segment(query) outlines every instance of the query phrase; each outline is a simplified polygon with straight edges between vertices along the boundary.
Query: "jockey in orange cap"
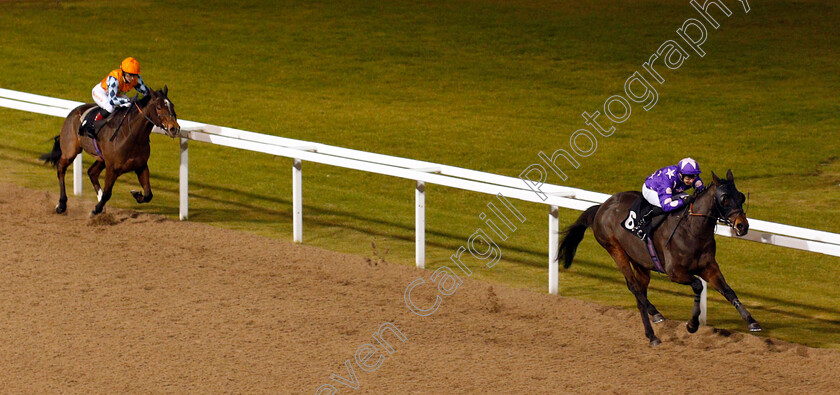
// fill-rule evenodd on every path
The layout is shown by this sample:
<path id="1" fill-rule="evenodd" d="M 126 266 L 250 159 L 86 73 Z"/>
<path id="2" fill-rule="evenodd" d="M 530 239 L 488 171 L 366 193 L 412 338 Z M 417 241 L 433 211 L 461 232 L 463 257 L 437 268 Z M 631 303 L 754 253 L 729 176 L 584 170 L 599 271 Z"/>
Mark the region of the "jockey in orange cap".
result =
<path id="1" fill-rule="evenodd" d="M 140 74 L 140 66 L 138 61 L 132 57 L 128 57 L 122 61 L 120 68 L 112 71 L 100 82 L 95 85 L 92 90 L 92 96 L 95 102 L 100 108 L 99 113 L 94 120 L 97 121 L 106 118 L 114 111 L 116 107 L 127 107 L 131 105 L 131 101 L 124 94 L 133 89 L 144 96 L 149 94 L 149 89 L 145 84 Z M 92 129 L 94 125 L 87 125 L 87 127 Z M 100 126 L 98 122 L 96 126 Z"/>

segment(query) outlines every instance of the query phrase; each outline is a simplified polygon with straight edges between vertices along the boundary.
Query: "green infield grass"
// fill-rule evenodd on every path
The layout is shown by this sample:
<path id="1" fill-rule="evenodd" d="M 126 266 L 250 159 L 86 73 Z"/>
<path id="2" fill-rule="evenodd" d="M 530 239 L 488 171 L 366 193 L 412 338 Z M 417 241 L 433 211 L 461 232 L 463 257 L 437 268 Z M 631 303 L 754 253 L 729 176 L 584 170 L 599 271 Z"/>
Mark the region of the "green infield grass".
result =
<path id="1" fill-rule="evenodd" d="M 651 172 L 689 155 L 700 162 L 705 181 L 732 168 L 740 191 L 750 192 L 749 217 L 840 233 L 840 99 L 840 37 L 836 32 L 840 5 L 835 1 L 751 1 L 749 14 L 737 0 L 725 0 L 732 16 L 712 11 L 721 27 L 708 29 L 702 57 L 685 45 L 689 57 L 677 69 L 656 66 L 665 83 L 656 83 L 642 66 L 667 39 L 683 44 L 676 30 L 689 18 L 704 19 L 685 1 L 377 1 L 132 1 L 118 4 L 102 1 L 0 1 L 0 87 L 78 101 L 91 101 L 89 90 L 127 55 L 139 59 L 144 80 L 155 89 L 167 84 L 179 118 L 518 177 L 543 152 L 568 149 L 571 135 L 586 126 L 580 113 L 602 111 L 605 99 L 624 94 L 624 83 L 636 70 L 649 79 L 659 98 L 649 110 L 634 102 L 630 116 L 608 138 L 596 133 L 598 147 L 575 169 L 559 160 L 569 178 L 564 182 L 552 173 L 547 181 L 605 193 L 638 189 Z M 718 260 L 729 283 L 770 336 L 813 346 L 840 348 L 840 258 L 719 237 Z M 414 265 L 414 182 L 304 162 L 304 243 L 407 265 Z M 190 220 L 291 241 L 291 160 L 195 142 L 190 147 Z M 0 181 L 56 192 L 55 170 L 37 161 L 62 126 L 59 118 L 0 108 Z M 499 243 L 503 259 L 491 270 L 468 258 L 474 278 L 547 292 L 547 206 L 513 201 L 527 219 L 507 241 Z M 429 185 L 427 189 L 427 270 L 450 264 L 449 257 L 484 222 L 478 217 L 493 196 Z M 572 268 L 560 272 L 560 295 L 636 310 L 635 301 L 608 255 L 587 233 Z M 178 218 L 178 143 L 154 134 L 150 164 L 154 201 L 138 206 L 127 192 L 138 185 L 132 174 L 121 177 L 109 205 Z M 649 296 L 667 318 L 685 320 L 691 314 L 692 290 L 655 275 Z M 730 330 L 747 331 L 738 314 L 719 294 L 709 293 L 709 325 Z M 572 223 L 581 212 L 560 209 L 561 227 Z M 86 205 L 68 209 L 90 211 L 96 198 L 85 182 Z M 393 303 L 403 303 L 402 295 L 393 295 Z"/>

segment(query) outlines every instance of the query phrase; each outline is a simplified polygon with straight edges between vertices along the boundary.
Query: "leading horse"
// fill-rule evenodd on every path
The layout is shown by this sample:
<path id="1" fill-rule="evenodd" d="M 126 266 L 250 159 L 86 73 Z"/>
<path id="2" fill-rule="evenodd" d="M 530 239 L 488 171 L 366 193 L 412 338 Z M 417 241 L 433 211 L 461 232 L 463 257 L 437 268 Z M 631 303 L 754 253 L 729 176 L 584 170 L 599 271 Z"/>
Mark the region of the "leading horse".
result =
<path id="1" fill-rule="evenodd" d="M 726 282 L 715 259 L 716 247 L 714 235 L 716 224 L 720 221 L 735 229 L 736 235 L 741 236 L 747 234 L 749 225 L 743 209 L 744 195 L 737 190 L 731 169 L 725 179 L 720 179 L 712 172 L 713 181 L 709 187 L 695 195 L 696 200 L 689 207 L 687 212 L 670 214 L 655 233 L 651 236 L 656 250 L 661 252 L 665 273 L 671 281 L 691 286 L 695 295 L 691 318 L 686 325 L 688 332 L 693 333 L 699 328 L 700 296 L 703 288 L 700 277 L 722 294 L 737 310 L 748 325 L 749 331 L 760 331 L 761 327 L 752 317 Z M 637 238 L 622 226 L 622 221 L 627 215 L 631 206 L 642 195 L 638 192 L 622 192 L 612 196 L 601 205 L 590 207 L 565 231 L 560 246 L 558 258 L 563 257 L 565 269 L 569 267 L 587 228 L 591 227 L 596 239 L 608 252 L 625 278 L 628 289 L 635 296 L 646 336 L 654 347 L 661 343 L 652 329 L 649 314 L 657 323 L 665 319 L 648 300 L 647 291 L 654 263 L 644 241 Z"/>
<path id="2" fill-rule="evenodd" d="M 133 100 L 129 107 L 118 109 L 107 123 L 101 127 L 95 139 L 79 135 L 78 131 L 83 117 L 96 104 L 84 104 L 71 111 L 64 121 L 60 134 L 56 136 L 52 151 L 41 156 L 42 160 L 56 167 L 60 190 L 59 202 L 55 209 L 60 214 L 66 211 L 65 173 L 67 168 L 82 150 L 94 157 L 95 161 L 90 167 L 87 172 L 99 200 L 91 214 L 95 215 L 101 213 L 106 203 L 110 199 L 115 181 L 121 175 L 128 172 L 135 172 L 144 192 L 131 191 L 132 195 L 138 203 L 146 203 L 152 199 L 148 163 L 150 152 L 150 144 L 149 137 L 154 125 L 163 130 L 168 136 L 173 138 L 179 134 L 180 130 L 173 104 L 168 98 L 168 88 L 164 86 L 164 90 L 154 91 L 137 101 Z M 107 170 L 104 189 L 100 186 L 99 176 L 103 169 Z"/>

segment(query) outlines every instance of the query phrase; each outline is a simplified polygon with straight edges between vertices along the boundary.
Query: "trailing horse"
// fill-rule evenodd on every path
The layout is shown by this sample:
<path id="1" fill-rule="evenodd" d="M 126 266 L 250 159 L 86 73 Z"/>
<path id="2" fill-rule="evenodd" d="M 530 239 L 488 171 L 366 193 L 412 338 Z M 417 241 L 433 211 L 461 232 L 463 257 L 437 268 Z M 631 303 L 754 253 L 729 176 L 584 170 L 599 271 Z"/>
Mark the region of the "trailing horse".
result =
<path id="1" fill-rule="evenodd" d="M 695 333 L 699 326 L 701 278 L 722 294 L 732 304 L 747 323 L 750 331 L 760 331 L 761 327 L 752 317 L 726 282 L 715 259 L 716 247 L 714 235 L 715 226 L 719 220 L 735 229 L 737 236 L 747 235 L 749 225 L 743 209 L 744 195 L 737 190 L 731 169 L 723 181 L 713 174 L 713 183 L 705 190 L 695 195 L 696 199 L 686 212 L 670 214 L 652 237 L 655 248 L 661 252 L 665 272 L 671 281 L 691 286 L 695 295 L 691 318 L 686 325 L 688 332 Z M 596 239 L 609 253 L 624 276 L 628 288 L 635 296 L 646 336 L 653 346 L 661 343 L 654 333 L 649 316 L 657 323 L 664 319 L 647 298 L 647 291 L 650 279 L 650 271 L 656 266 L 645 243 L 623 228 L 622 223 L 634 201 L 640 197 L 640 192 L 622 192 L 612 196 L 601 205 L 590 207 L 566 230 L 560 244 L 558 260 L 562 257 L 565 269 L 569 267 L 587 228 L 591 227 Z"/>
<path id="2" fill-rule="evenodd" d="M 84 104 L 71 111 L 64 121 L 60 134 L 56 136 L 52 151 L 41 156 L 42 160 L 56 167 L 60 190 L 60 198 L 55 210 L 60 214 L 66 211 L 65 173 L 67 168 L 82 150 L 94 157 L 95 161 L 87 171 L 99 201 L 92 212 L 93 215 L 101 213 L 106 203 L 110 199 L 114 183 L 120 175 L 132 171 L 136 173 L 144 192 L 131 191 L 132 195 L 138 203 L 145 203 L 153 199 L 149 179 L 149 169 L 147 164 L 150 154 L 149 136 L 154 126 L 163 129 L 169 137 L 173 138 L 179 134 L 180 130 L 173 104 L 168 98 L 168 87 L 162 90 L 153 92 L 138 101 L 133 101 L 130 107 L 119 109 L 99 131 L 96 138 L 79 135 L 79 127 L 85 114 L 90 110 L 95 108 L 96 104 Z M 100 186 L 99 176 L 103 169 L 107 170 L 104 189 Z"/>

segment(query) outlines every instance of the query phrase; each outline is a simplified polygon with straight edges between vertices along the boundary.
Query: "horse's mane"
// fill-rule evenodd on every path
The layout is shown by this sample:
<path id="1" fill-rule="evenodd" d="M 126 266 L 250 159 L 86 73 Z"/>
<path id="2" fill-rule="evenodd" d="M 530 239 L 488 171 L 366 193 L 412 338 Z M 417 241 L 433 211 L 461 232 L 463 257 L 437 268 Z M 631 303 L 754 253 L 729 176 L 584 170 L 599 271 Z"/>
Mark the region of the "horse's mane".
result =
<path id="1" fill-rule="evenodd" d="M 701 197 L 703 195 L 709 190 L 711 189 L 711 188 L 714 184 L 714 182 L 712 182 L 712 183 L 704 188 L 703 189 L 702 191 L 696 193 L 695 196 L 697 198 Z"/>
<path id="2" fill-rule="evenodd" d="M 696 192 L 696 197 L 699 198 L 714 186 L 723 186 L 733 184 L 735 183 L 724 179 L 718 179 L 718 181 L 717 182 L 713 181 L 701 191 L 697 193 Z"/>
<path id="3" fill-rule="evenodd" d="M 150 93 L 137 101 L 138 105 L 143 106 L 145 106 L 151 99 L 152 94 Z M 162 92 L 158 91 L 155 93 L 162 94 Z"/>
<path id="4" fill-rule="evenodd" d="M 717 182 L 713 181 L 701 191 L 697 193 L 696 193 L 695 197 L 698 198 L 705 194 L 706 191 L 710 190 L 713 186 L 717 187 L 718 186 L 725 186 L 734 185 L 734 182 L 726 179 L 718 179 Z"/>

